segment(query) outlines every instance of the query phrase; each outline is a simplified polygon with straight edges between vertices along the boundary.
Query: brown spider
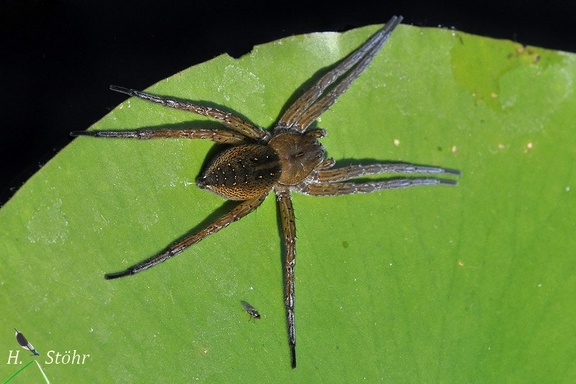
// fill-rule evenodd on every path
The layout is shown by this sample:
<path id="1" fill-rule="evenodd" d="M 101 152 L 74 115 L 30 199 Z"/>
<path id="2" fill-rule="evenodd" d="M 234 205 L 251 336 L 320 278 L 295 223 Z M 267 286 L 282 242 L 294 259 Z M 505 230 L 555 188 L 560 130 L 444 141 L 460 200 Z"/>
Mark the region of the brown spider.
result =
<path id="1" fill-rule="evenodd" d="M 382 190 L 436 184 L 457 185 L 454 180 L 429 177 L 413 178 L 399 178 L 362 182 L 355 182 L 350 180 L 360 177 L 385 173 L 406 174 L 444 174 L 459 175 L 459 171 L 431 166 L 424 166 L 401 163 L 387 163 L 363 165 L 349 165 L 334 169 L 335 159 L 325 157 L 325 149 L 318 140 L 326 135 L 325 129 L 309 128 L 312 123 L 338 99 L 370 63 L 403 18 L 394 16 L 385 26 L 299 97 L 286 111 L 270 132 L 258 127 L 236 115 L 219 109 L 111 85 L 112 90 L 168 107 L 191 112 L 216 119 L 225 125 L 227 129 L 161 130 L 142 129 L 127 131 L 89 131 L 71 132 L 72 136 L 143 139 L 166 138 L 207 139 L 232 146 L 218 153 L 197 180 L 198 187 L 212 191 L 226 199 L 240 201 L 229 212 L 197 232 L 178 241 L 154 256 L 117 273 L 105 274 L 107 280 L 135 274 L 148 269 L 182 252 L 194 244 L 254 211 L 272 190 L 276 195 L 283 237 L 285 260 L 285 304 L 292 369 L 296 367 L 295 304 L 295 281 L 294 276 L 296 230 L 291 191 L 313 196 L 332 196 L 361 193 L 369 193 Z"/>

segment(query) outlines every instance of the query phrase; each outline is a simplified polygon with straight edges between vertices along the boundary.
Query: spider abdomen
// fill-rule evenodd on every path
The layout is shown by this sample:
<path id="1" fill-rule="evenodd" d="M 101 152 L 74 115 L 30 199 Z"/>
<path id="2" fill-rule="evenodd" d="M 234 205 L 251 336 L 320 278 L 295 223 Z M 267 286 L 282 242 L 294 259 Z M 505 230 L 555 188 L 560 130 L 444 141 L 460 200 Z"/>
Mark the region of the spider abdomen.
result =
<path id="1" fill-rule="evenodd" d="M 245 144 L 232 147 L 222 152 L 215 157 L 197 181 L 198 186 L 209 190 L 229 200 L 245 200 L 262 195 L 270 190 L 280 177 L 280 159 L 273 149 L 269 146 L 257 144 Z"/>

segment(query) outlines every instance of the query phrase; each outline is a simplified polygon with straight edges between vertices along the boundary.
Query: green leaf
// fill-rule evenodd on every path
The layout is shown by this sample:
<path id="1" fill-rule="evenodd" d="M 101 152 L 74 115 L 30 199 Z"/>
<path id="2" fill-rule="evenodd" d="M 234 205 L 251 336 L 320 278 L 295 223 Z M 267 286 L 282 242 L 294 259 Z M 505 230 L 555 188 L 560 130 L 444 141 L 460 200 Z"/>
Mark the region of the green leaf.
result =
<path id="1" fill-rule="evenodd" d="M 41 353 L 39 360 L 53 382 L 436 382 L 540 382 L 570 383 L 576 381 L 575 223 L 575 93 L 576 55 L 473 36 L 457 31 L 400 26 L 369 68 L 317 123 L 330 132 L 323 142 L 332 158 L 405 161 L 460 169 L 463 173 L 458 187 L 429 187 L 332 198 L 294 196 L 298 233 L 296 279 L 297 370 L 290 370 L 283 300 L 281 252 L 274 198 L 270 196 L 256 212 L 196 245 L 183 254 L 145 273 L 109 282 L 103 273 L 118 271 L 151 255 L 207 220 L 224 203 L 219 197 L 198 189 L 194 183 L 212 143 L 193 140 L 118 140 L 76 139 L 24 185 L 0 211 L 0 277 L 4 351 L 20 349 L 20 360 L 30 359 L 11 337 L 16 326 Z M 254 48 L 250 54 L 236 60 L 224 55 L 183 71 L 148 88 L 149 92 L 220 105 L 264 127 L 271 127 L 304 83 L 358 47 L 377 27 L 367 27 L 343 34 L 327 33 L 292 37 Z M 214 127 L 207 119 L 129 98 L 90 129 L 130 129 L 144 127 Z M 58 364 L 52 359 L 67 352 L 88 355 L 83 364 Z M 239 300 L 250 302 L 262 315 L 262 319 L 251 323 Z M 2 375 L 7 378 L 20 366 L 3 364 Z"/>

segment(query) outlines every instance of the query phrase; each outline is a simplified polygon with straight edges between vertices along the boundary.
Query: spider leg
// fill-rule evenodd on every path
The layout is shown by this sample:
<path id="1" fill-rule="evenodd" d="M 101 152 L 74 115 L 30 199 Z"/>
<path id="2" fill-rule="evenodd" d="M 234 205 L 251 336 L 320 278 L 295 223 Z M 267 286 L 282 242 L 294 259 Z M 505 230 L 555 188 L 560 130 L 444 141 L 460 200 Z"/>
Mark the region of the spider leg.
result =
<path id="1" fill-rule="evenodd" d="M 427 166 L 398 163 L 383 163 L 379 164 L 357 165 L 352 165 L 334 169 L 330 169 L 320 170 L 314 174 L 314 181 L 323 182 L 337 182 L 344 181 L 364 176 L 376 175 L 384 173 L 409 174 L 447 174 L 459 176 L 460 172 L 456 170 L 432 166 Z"/>
<path id="2" fill-rule="evenodd" d="M 239 133 L 223 129 L 192 129 L 181 130 L 159 129 L 136 129 L 138 130 L 120 131 L 76 131 L 70 132 L 70 136 L 86 136 L 108 138 L 125 138 L 145 140 L 159 138 L 175 138 L 198 139 L 207 139 L 219 143 L 235 145 L 246 142 L 246 137 Z"/>
<path id="3" fill-rule="evenodd" d="M 295 277 L 294 272 L 296 251 L 295 247 L 296 239 L 295 217 L 289 188 L 285 187 L 275 187 L 282 231 L 284 243 L 285 261 L 285 304 L 289 346 L 291 357 L 291 367 L 296 369 L 296 344 L 295 321 L 294 305 L 295 301 Z"/>
<path id="4" fill-rule="evenodd" d="M 429 178 L 399 178 L 380 181 L 357 183 L 350 182 L 338 183 L 322 182 L 309 184 L 305 182 L 292 186 L 293 190 L 300 193 L 313 196 L 333 196 L 374 192 L 383 190 L 394 189 L 398 189 L 411 187 L 441 184 L 452 185 L 457 185 L 456 181 L 447 179 Z"/>
<path id="5" fill-rule="evenodd" d="M 234 131 L 252 139 L 267 141 L 270 137 L 269 133 L 251 123 L 236 115 L 213 107 L 204 106 L 181 100 L 156 95 L 145 92 L 118 86 L 112 85 L 109 88 L 114 91 L 122 93 L 148 101 L 153 102 L 168 107 L 180 110 L 189 111 L 204 116 L 210 117 L 219 121 Z"/>
<path id="6" fill-rule="evenodd" d="M 237 205 L 228 213 L 207 226 L 201 230 L 171 245 L 163 251 L 154 256 L 128 268 L 123 271 L 104 275 L 106 279 L 114 279 L 135 274 L 155 266 L 174 256 L 178 255 L 189 247 L 197 243 L 206 237 L 219 231 L 234 222 L 254 211 L 266 198 L 266 193 L 258 197 L 244 201 Z"/>
<path id="7" fill-rule="evenodd" d="M 299 131 L 303 131 L 337 100 L 338 97 L 347 90 L 350 85 L 368 65 L 390 36 L 394 29 L 399 25 L 402 20 L 402 16 L 394 16 L 386 23 L 385 27 L 380 30 L 376 33 L 364 44 L 345 59 L 337 66 L 325 74 L 319 81 L 296 100 L 283 115 L 279 121 L 277 128 L 294 128 Z M 337 81 L 341 81 L 331 91 L 323 96 L 328 87 Z"/>

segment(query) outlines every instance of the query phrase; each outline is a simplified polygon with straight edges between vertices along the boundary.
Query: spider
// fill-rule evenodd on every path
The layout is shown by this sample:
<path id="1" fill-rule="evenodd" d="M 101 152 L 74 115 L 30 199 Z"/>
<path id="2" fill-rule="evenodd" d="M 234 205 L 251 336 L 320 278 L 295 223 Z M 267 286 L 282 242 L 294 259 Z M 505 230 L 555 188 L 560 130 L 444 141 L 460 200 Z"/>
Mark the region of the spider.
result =
<path id="1" fill-rule="evenodd" d="M 231 210 L 202 229 L 173 243 L 159 253 L 120 272 L 106 274 L 105 279 L 114 279 L 136 274 L 159 264 L 183 252 L 187 248 L 256 210 L 271 191 L 275 192 L 279 214 L 279 223 L 282 233 L 284 260 L 284 297 L 291 367 L 296 368 L 295 285 L 296 227 L 291 192 L 314 196 L 332 196 L 373 192 L 390 189 L 439 184 L 456 185 L 455 180 L 431 177 L 399 178 L 355 182 L 356 178 L 387 173 L 402 174 L 437 174 L 460 175 L 459 171 L 445 168 L 404 163 L 385 163 L 336 167 L 334 158 L 326 158 L 325 149 L 318 140 L 326 135 L 326 130 L 311 127 L 312 123 L 337 100 L 366 68 L 403 19 L 395 16 L 362 45 L 325 74 L 290 106 L 269 132 L 234 114 L 212 107 L 117 86 L 109 86 L 112 90 L 168 107 L 191 112 L 219 120 L 226 128 L 169 130 L 163 129 L 140 129 L 128 131 L 85 131 L 71 132 L 72 136 L 139 139 L 170 138 L 205 139 L 229 146 L 214 157 L 196 181 L 199 188 L 208 190 L 226 199 L 239 201 Z"/>

